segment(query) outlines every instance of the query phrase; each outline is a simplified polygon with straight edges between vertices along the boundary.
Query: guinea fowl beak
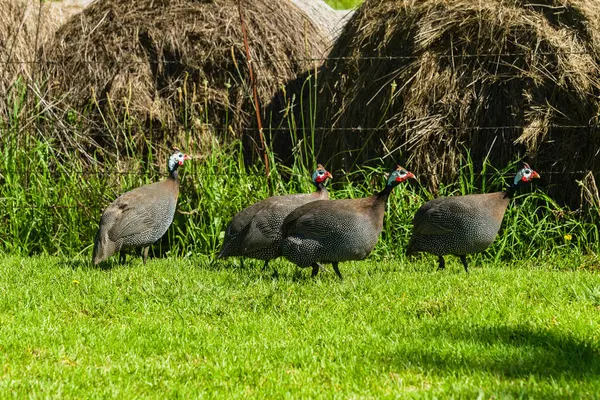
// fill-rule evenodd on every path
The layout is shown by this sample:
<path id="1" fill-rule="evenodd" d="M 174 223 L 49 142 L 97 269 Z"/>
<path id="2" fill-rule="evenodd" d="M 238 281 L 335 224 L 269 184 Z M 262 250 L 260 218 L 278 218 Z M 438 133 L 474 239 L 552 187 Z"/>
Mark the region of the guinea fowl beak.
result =
<path id="1" fill-rule="evenodd" d="M 397 182 L 402 182 L 408 179 L 416 179 L 415 175 L 412 172 L 408 171 L 405 177 L 403 178 L 402 179 L 399 175 L 396 179 Z"/>
<path id="2" fill-rule="evenodd" d="M 539 180 L 540 176 L 536 171 L 532 171 L 532 178 L 538 178 Z"/>
<path id="3" fill-rule="evenodd" d="M 185 154 L 184 155 L 184 161 L 187 160 L 191 160 L 192 158 L 192 156 Z"/>
<path id="4" fill-rule="evenodd" d="M 333 179 L 333 177 L 331 173 L 327 171 L 325 176 L 327 177 L 325 178 L 332 179 Z"/>

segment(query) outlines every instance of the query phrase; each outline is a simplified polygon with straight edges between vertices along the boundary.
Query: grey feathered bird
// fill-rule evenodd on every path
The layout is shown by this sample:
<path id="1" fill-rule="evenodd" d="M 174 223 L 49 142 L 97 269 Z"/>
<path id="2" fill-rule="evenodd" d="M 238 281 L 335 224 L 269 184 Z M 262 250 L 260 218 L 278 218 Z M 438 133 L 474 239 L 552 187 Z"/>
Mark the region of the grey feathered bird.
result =
<path id="1" fill-rule="evenodd" d="M 370 254 L 377 242 L 383 227 L 383 221 L 386 203 L 389 196 L 394 187 L 410 178 L 415 178 L 412 173 L 399 166 L 389 176 L 386 186 L 381 192 L 366 198 L 323 201 L 312 202 L 296 209 L 287 216 L 282 227 L 283 237 L 281 248 L 281 254 L 300 267 L 312 267 L 312 276 L 316 276 L 321 266 L 319 262 L 331 263 L 336 274 L 342 279 L 338 266 L 339 262 L 351 260 L 362 260 Z"/>
<path id="2" fill-rule="evenodd" d="M 167 180 L 139 187 L 123 194 L 105 209 L 101 218 L 99 228 L 95 238 L 93 254 L 94 266 L 105 260 L 116 252 L 120 252 L 120 261 L 124 264 L 126 256 L 124 250 L 133 247 L 143 247 L 142 256 L 144 265 L 146 263 L 149 247 L 164 235 L 171 224 L 173 220 L 179 192 L 178 167 L 191 158 L 178 150 L 169 157 L 168 164 L 169 176 Z"/>
<path id="3" fill-rule="evenodd" d="M 438 198 L 427 202 L 419 208 L 413 219 L 413 231 L 406 253 L 410 255 L 420 252 L 428 252 L 438 256 L 439 264 L 438 269 L 445 269 L 444 254 L 458 255 L 467 273 L 468 267 L 466 255 L 482 251 L 489 247 L 496 237 L 500 228 L 505 211 L 516 190 L 522 185 L 540 177 L 538 173 L 530 168 L 528 164 L 524 164 L 523 168 L 517 173 L 512 184 L 505 191 L 486 194 L 474 194 L 470 195 Z"/>
<path id="4" fill-rule="evenodd" d="M 333 176 L 319 163 L 311 178 L 317 190 L 310 194 L 295 194 L 279 196 L 273 196 L 258 202 L 244 209 L 234 216 L 227 227 L 221 251 L 217 258 L 223 258 L 231 256 L 247 257 L 266 261 L 263 268 L 268 266 L 269 260 L 279 257 L 279 246 L 281 238 L 281 226 L 286 216 L 296 208 L 305 204 L 319 200 L 326 200 L 330 197 L 324 183 Z"/>

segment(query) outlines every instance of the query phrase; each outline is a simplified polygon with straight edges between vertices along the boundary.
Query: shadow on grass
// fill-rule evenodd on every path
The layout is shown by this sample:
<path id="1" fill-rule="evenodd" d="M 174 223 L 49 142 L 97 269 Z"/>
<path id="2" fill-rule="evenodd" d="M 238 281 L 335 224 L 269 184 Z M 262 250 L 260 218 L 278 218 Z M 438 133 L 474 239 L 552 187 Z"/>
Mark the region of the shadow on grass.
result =
<path id="1" fill-rule="evenodd" d="M 591 378 L 596 379 L 600 372 L 600 352 L 596 343 L 575 337 L 566 333 L 552 331 L 547 329 L 519 325 L 521 326 L 480 327 L 470 328 L 459 327 L 436 331 L 436 335 L 432 342 L 441 340 L 445 346 L 429 346 L 423 349 L 409 348 L 401 349 L 386 360 L 397 366 L 410 367 L 415 366 L 436 374 L 455 374 L 458 370 L 481 371 L 508 378 L 520 378 L 535 376 L 543 378 L 566 377 L 581 379 Z"/>
<path id="2" fill-rule="evenodd" d="M 305 282 L 316 280 L 311 275 L 311 268 L 300 268 L 282 259 L 277 259 L 271 260 L 266 268 L 264 266 L 264 261 L 244 258 L 242 263 L 242 257 L 230 257 L 226 259 L 214 259 L 205 266 L 213 271 L 226 270 L 230 270 L 236 273 L 242 274 L 256 279 L 289 280 L 293 282 Z M 319 279 L 328 277 L 331 275 L 336 277 L 332 270 L 319 272 Z"/>
<path id="3" fill-rule="evenodd" d="M 62 266 L 68 268 L 75 270 L 80 269 L 94 269 L 108 271 L 113 269 L 119 267 L 129 266 L 135 264 L 135 260 L 128 260 L 123 264 L 120 263 L 118 257 L 112 257 L 102 262 L 95 266 L 92 261 L 88 259 L 77 259 L 67 260 L 61 263 Z M 150 259 L 147 261 L 150 262 Z"/>
<path id="4" fill-rule="evenodd" d="M 87 259 L 72 259 L 70 260 L 66 260 L 60 263 L 63 267 L 69 268 L 74 270 L 86 268 L 95 268 L 91 260 Z"/>

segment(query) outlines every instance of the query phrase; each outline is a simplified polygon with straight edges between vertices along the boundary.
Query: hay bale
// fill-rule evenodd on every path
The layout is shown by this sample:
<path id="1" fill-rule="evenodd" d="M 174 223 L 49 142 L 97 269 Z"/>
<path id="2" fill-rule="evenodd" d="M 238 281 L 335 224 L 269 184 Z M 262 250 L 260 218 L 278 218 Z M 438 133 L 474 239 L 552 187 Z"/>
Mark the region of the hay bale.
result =
<path id="1" fill-rule="evenodd" d="M 478 169 L 486 156 L 494 166 L 503 167 L 518 158 L 526 158 L 547 178 L 559 188 L 550 193 L 573 204 L 579 195 L 575 180 L 583 177 L 569 172 L 590 170 L 600 174 L 600 164 L 594 160 L 600 146 L 600 136 L 596 126 L 599 114 L 600 15 L 598 2 L 583 0 L 367 0 L 347 23 L 320 73 L 315 126 L 327 128 L 316 132 L 315 145 L 321 161 L 335 168 L 352 169 L 356 164 L 381 163 L 376 159 L 390 153 L 421 174 L 433 191 L 442 182 L 453 182 L 462 159 L 468 151 Z M 280 147 L 275 144 L 283 158 L 292 153 L 283 134 Z M 275 115 L 282 110 L 270 110 Z"/>
<path id="2" fill-rule="evenodd" d="M 323 0 L 291 0 L 297 7 L 304 11 L 308 18 L 316 25 L 329 34 L 329 38 L 332 42 L 338 37 L 344 26 L 354 12 L 351 10 L 335 10 Z"/>
<path id="3" fill-rule="evenodd" d="M 30 79 L 37 69 L 37 65 L 31 62 L 36 60 L 38 47 L 53 34 L 60 24 L 60 19 L 53 14 L 51 8 L 47 3 L 31 0 L 13 0 L 0 2 L 0 116 L 6 116 L 8 111 L 6 101 L 6 95 L 18 80 Z"/>
<path id="4" fill-rule="evenodd" d="M 44 46 L 43 56 L 52 63 L 48 72 L 53 85 L 51 98 L 60 100 L 59 104 L 87 114 L 80 122 L 87 135 L 104 147 L 124 148 L 123 143 L 113 134 L 107 134 L 105 130 L 131 128 L 134 143 L 181 143 L 183 132 L 194 140 L 197 132 L 217 132 L 219 136 L 228 135 L 228 126 L 239 136 L 254 116 L 246 59 L 236 0 L 97 0 L 62 26 L 51 42 Z M 265 0 L 242 0 L 259 97 L 266 102 L 282 84 L 307 67 L 304 58 L 322 57 L 326 44 L 325 34 L 306 20 L 304 14 L 289 2 Z"/>
<path id="5" fill-rule="evenodd" d="M 94 0 L 53 0 L 47 3 L 51 10 L 50 12 L 56 15 L 57 20 L 59 20 L 61 25 L 65 22 L 72 16 L 80 12 Z"/>

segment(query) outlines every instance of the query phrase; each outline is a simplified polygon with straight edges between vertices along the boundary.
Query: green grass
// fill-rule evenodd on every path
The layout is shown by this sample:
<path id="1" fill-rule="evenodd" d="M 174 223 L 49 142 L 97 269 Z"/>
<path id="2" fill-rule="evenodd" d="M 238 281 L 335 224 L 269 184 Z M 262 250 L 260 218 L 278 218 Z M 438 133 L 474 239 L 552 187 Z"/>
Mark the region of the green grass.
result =
<path id="1" fill-rule="evenodd" d="M 165 178 L 163 173 L 165 160 L 155 161 L 151 155 L 130 157 L 128 166 L 113 172 L 115 167 L 94 162 L 88 167 L 78 154 L 62 154 L 54 143 L 39 137 L 8 133 L 0 136 L 6 143 L 0 149 L 0 255 L 33 255 L 46 254 L 70 257 L 80 255 L 90 256 L 93 241 L 103 209 L 122 193 L 133 188 Z M 234 214 L 246 207 L 269 196 L 269 187 L 274 195 L 314 191 L 309 179 L 315 165 L 309 161 L 299 162 L 289 168 L 272 161 L 270 188 L 262 165 L 246 166 L 239 140 L 228 145 L 216 144 L 204 159 L 187 162 L 181 169 L 181 191 L 174 223 L 163 238 L 152 250 L 157 255 L 215 254 L 220 247 L 226 226 Z M 599 210 L 572 211 L 559 205 L 544 193 L 546 189 L 536 184 L 526 189 L 511 203 L 505 216 L 500 237 L 485 255 L 486 259 L 505 260 L 534 256 L 546 256 L 575 248 L 586 253 L 600 253 L 600 235 L 596 221 Z M 467 158 L 455 183 L 440 187 L 438 193 L 432 194 L 425 189 L 427 175 L 398 187 L 390 199 L 382 236 L 374 252 L 376 257 L 395 255 L 402 258 L 402 251 L 408 240 L 413 215 L 424 202 L 434 197 L 502 190 L 504 182 L 511 178 L 518 167 L 516 163 L 499 170 L 485 163 L 480 175 Z M 341 170 L 333 171 L 334 178 L 330 185 L 331 199 L 366 197 L 382 189 L 385 175 L 391 166 L 389 162 L 382 162 L 378 168 L 360 167 L 350 172 Z M 565 235 L 571 235 L 572 240 L 566 242 Z"/>
<path id="2" fill-rule="evenodd" d="M 23 80 L 14 85 L 6 98 L 9 114 L 0 117 L 0 254 L 28 256 L 45 254 L 66 257 L 89 256 L 102 211 L 123 192 L 165 178 L 167 143 L 153 137 L 153 130 L 146 132 L 143 121 L 128 117 L 123 120 L 113 120 L 118 112 L 108 113 L 103 145 L 91 144 L 90 138 L 99 132 L 85 128 L 89 110 L 72 110 L 65 115 L 49 111 Z M 216 133 L 208 135 L 186 119 L 178 136 L 171 139 L 185 151 L 198 157 L 182 167 L 179 202 L 172 227 L 152 250 L 155 255 L 185 256 L 191 254 L 213 254 L 218 251 L 228 222 L 240 210 L 269 196 L 314 191 L 309 178 L 318 161 L 330 168 L 335 168 L 317 156 L 316 137 L 310 129 L 316 122 L 309 118 L 295 121 L 293 112 L 282 123 L 296 146 L 290 164 L 282 165 L 273 151 L 266 150 L 272 177 L 267 181 L 263 161 L 249 162 L 241 137 L 234 135 L 223 137 Z M 485 262 L 549 256 L 576 249 L 587 254 L 600 254 L 599 210 L 587 204 L 573 211 L 546 195 L 549 187 L 537 182 L 512 201 L 505 216 L 500 237 L 484 256 Z M 408 241 L 412 217 L 420 205 L 435 197 L 501 191 L 520 166 L 517 160 L 510 165 L 492 165 L 486 160 L 473 162 L 466 150 L 454 182 L 440 184 L 432 194 L 427 171 L 421 171 L 418 179 L 396 189 L 390 199 L 382 236 L 374 251 L 376 258 L 396 256 L 403 260 L 402 250 Z M 380 190 L 384 182 L 384 174 L 394 166 L 394 160 L 390 157 L 355 166 L 348 170 L 333 169 L 334 178 L 329 187 L 333 199 L 366 197 Z M 311 89 L 306 96 L 295 101 L 294 106 L 314 111 L 316 95 Z M 393 157 L 398 160 L 410 158 L 410 154 L 397 153 Z M 201 115 L 183 113 L 193 120 L 204 121 Z M 181 104 L 189 105 L 193 98 L 185 95 Z M 308 79 L 304 85 L 314 85 L 315 76 Z M 539 170 L 543 178 L 547 171 Z"/>
<path id="3" fill-rule="evenodd" d="M 52 257 L 0 258 L 0 397 L 121 398 L 192 398 L 201 395 L 217 398 L 323 398 L 464 397 L 468 398 L 553 397 L 595 397 L 600 391 L 600 334 L 600 292 L 599 259 L 570 252 L 561 257 L 534 259 L 507 264 L 474 265 L 467 276 L 457 260 L 449 258 L 447 271 L 435 272 L 435 260 L 429 256 L 408 263 L 389 260 L 342 264 L 345 281 L 339 282 L 330 269 L 315 279 L 284 261 L 274 262 L 280 272 L 277 280 L 248 261 L 244 270 L 236 266 L 238 261 L 212 264 L 201 258 L 151 260 L 145 267 L 137 258 L 126 265 L 103 269 L 92 268 L 84 261 Z"/>
<path id="4" fill-rule="evenodd" d="M 365 0 L 326 0 L 326 4 L 327 2 L 332 8 L 341 10 L 350 9 L 354 8 L 360 5 Z"/>

